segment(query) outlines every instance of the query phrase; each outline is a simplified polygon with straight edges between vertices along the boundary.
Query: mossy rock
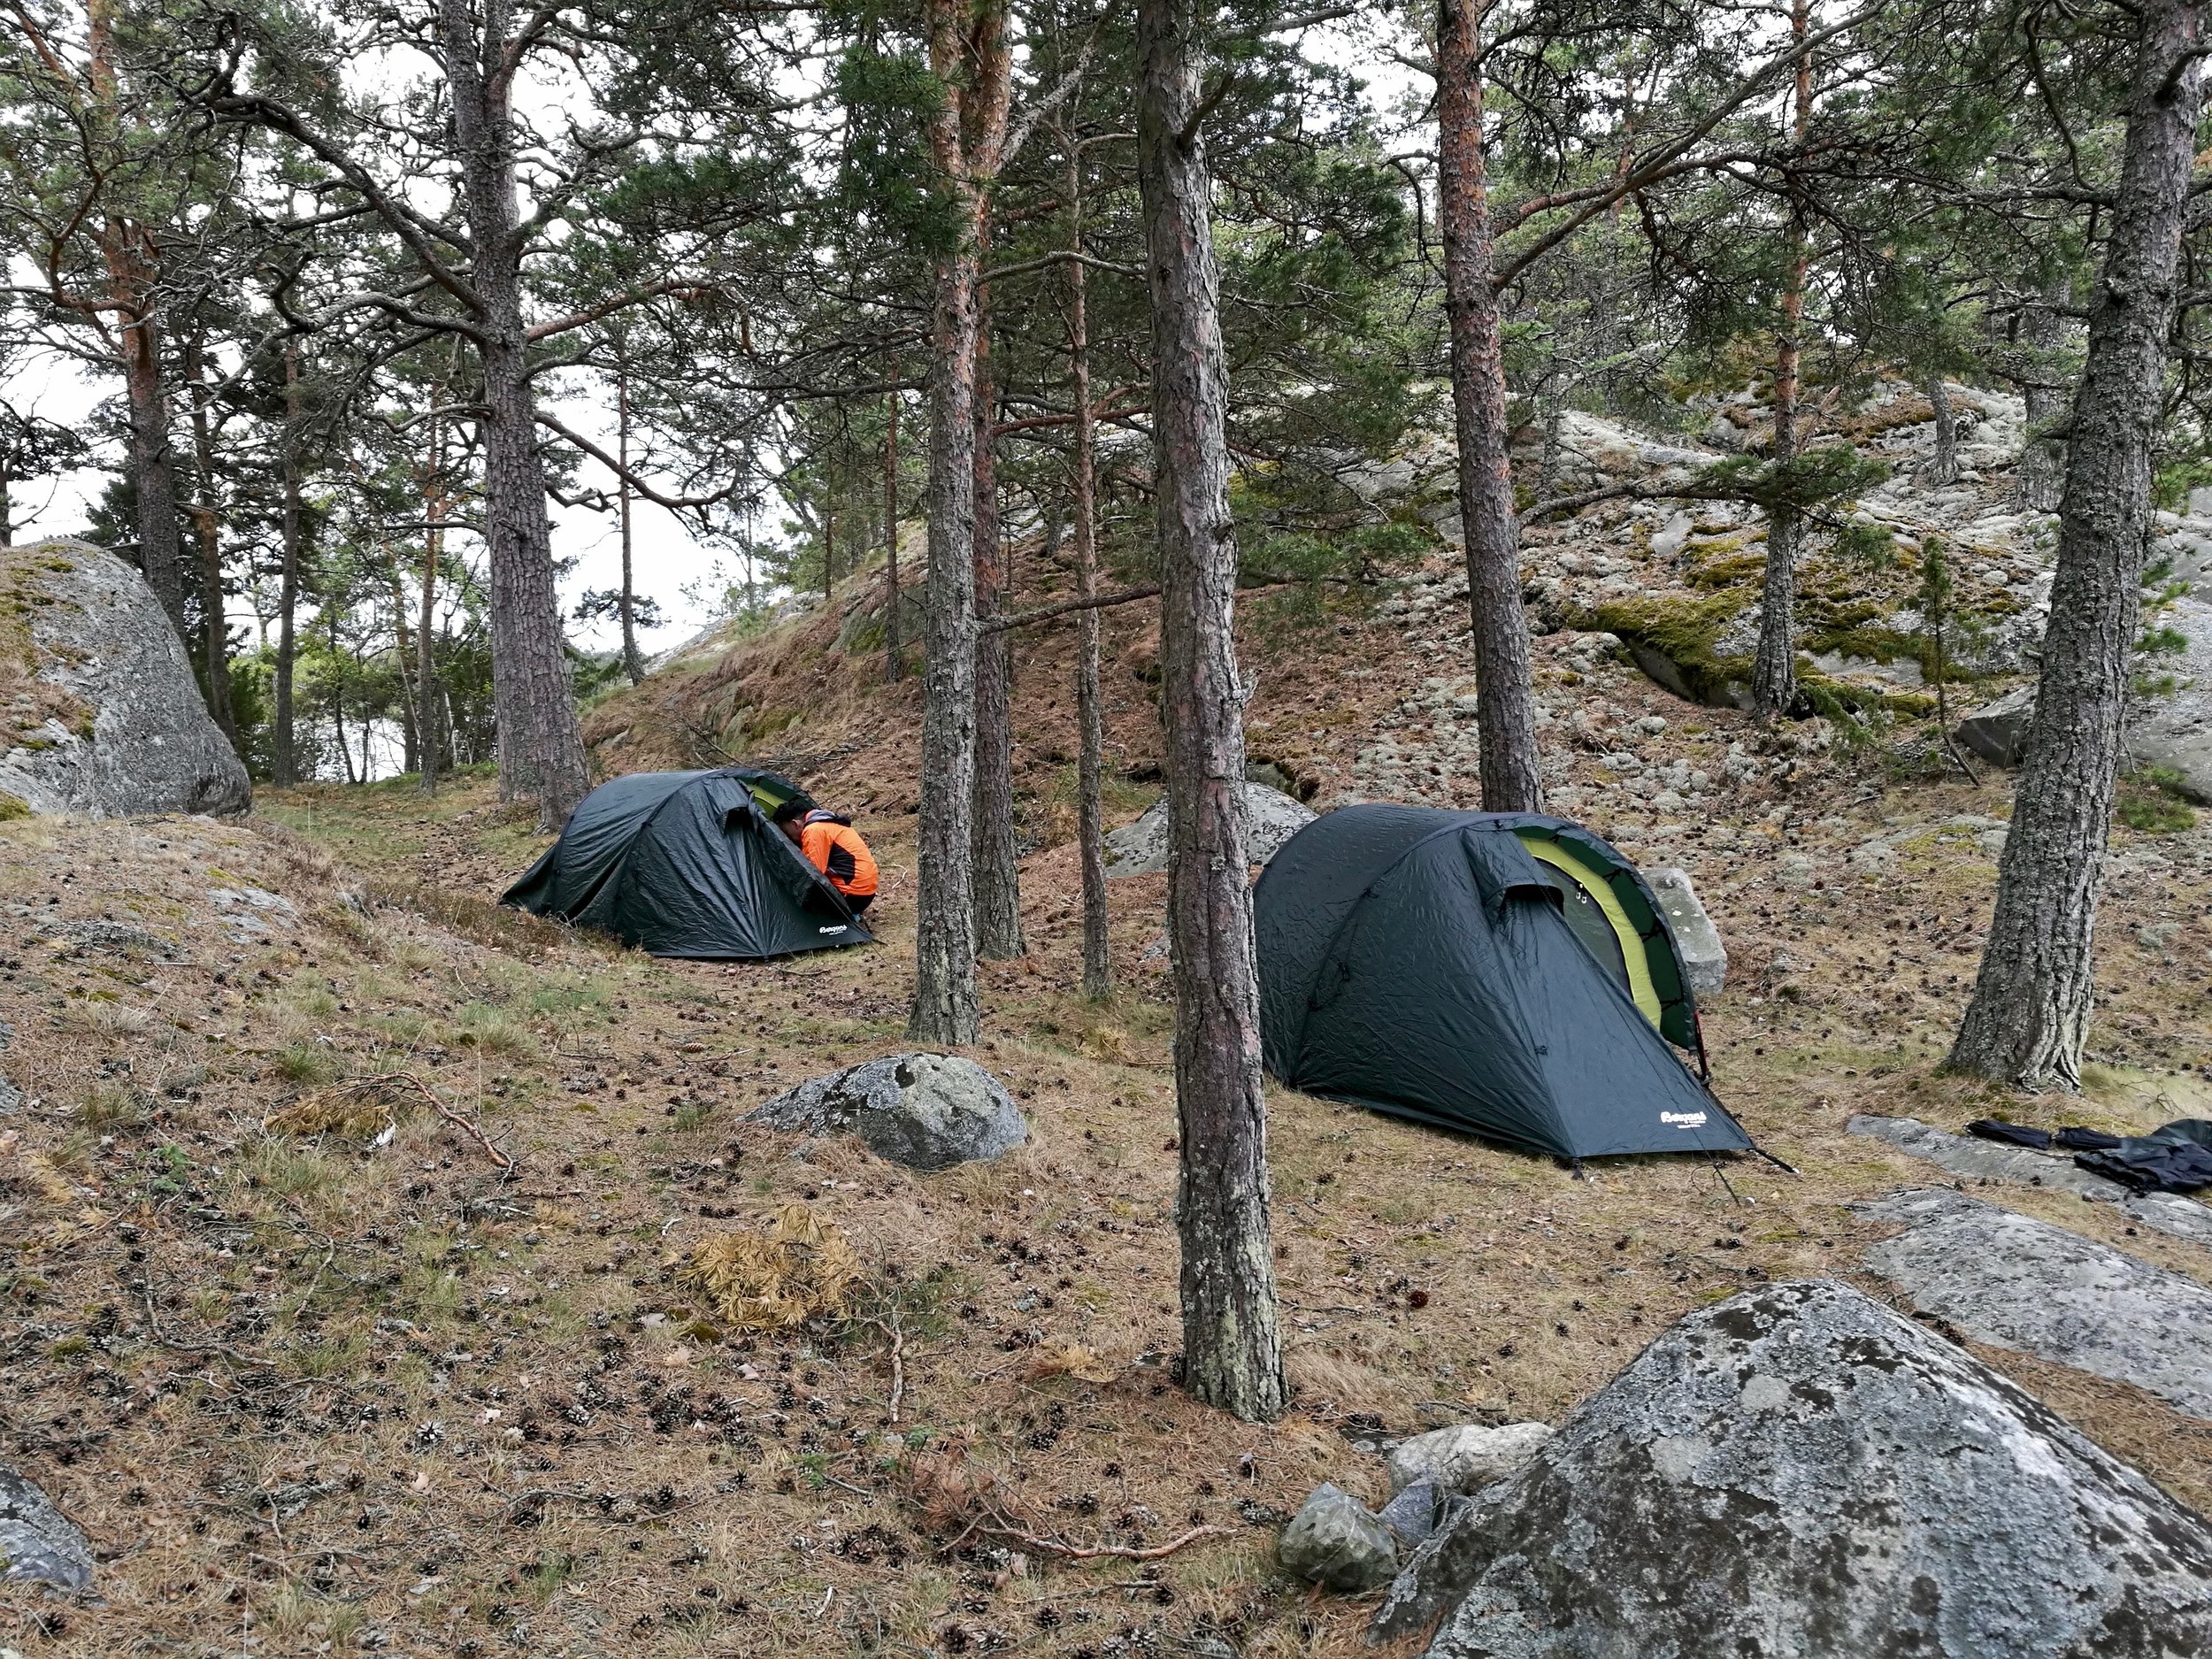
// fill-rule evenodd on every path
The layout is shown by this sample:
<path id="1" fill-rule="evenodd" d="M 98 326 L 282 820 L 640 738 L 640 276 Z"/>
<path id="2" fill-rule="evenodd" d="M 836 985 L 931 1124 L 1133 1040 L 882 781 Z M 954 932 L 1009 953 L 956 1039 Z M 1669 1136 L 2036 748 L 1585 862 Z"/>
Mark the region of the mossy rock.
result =
<path id="1" fill-rule="evenodd" d="M 1609 632 L 1622 640 L 1640 669 L 1656 683 L 1680 698 L 1712 707 L 1747 707 L 1751 658 L 1719 653 L 1717 643 L 1724 627 L 1744 610 L 1744 595 L 1732 592 L 1705 601 L 1644 597 L 1602 603 L 1571 618 L 1571 625 L 1583 630 Z"/>
<path id="2" fill-rule="evenodd" d="M 20 796 L 4 791 L 0 791 L 0 823 L 27 818 L 31 816 L 31 808 Z"/>

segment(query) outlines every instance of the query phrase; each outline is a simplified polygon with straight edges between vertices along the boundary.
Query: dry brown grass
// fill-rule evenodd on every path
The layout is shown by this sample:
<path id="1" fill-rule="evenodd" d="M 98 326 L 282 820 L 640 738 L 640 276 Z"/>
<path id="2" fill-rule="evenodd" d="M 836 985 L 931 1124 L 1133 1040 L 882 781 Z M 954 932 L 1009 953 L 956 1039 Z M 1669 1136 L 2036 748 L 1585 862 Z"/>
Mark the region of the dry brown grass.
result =
<path id="1" fill-rule="evenodd" d="M 767 1232 L 718 1233 L 695 1246 L 685 1258 L 679 1282 L 699 1291 L 732 1330 L 758 1332 L 787 1331 L 818 1318 L 834 1318 L 844 1314 L 863 1271 L 860 1257 L 843 1231 L 803 1203 L 785 1204 Z"/>

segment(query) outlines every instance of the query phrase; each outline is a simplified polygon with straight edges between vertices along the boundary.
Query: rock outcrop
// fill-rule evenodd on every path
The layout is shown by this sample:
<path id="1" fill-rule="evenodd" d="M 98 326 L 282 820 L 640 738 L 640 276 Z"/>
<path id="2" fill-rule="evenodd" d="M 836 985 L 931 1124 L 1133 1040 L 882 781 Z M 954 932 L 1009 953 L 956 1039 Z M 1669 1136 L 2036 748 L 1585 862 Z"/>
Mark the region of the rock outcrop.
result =
<path id="1" fill-rule="evenodd" d="M 1242 787 L 1246 807 L 1249 856 L 1252 864 L 1265 864 L 1316 813 L 1294 797 L 1267 786 L 1247 781 Z M 1110 878 L 1154 873 L 1167 869 L 1169 851 L 1168 804 L 1164 795 L 1133 823 L 1103 837 Z"/>
<path id="2" fill-rule="evenodd" d="M 2212 1291 L 2193 1279 L 2150 1265 L 2093 1240 L 1945 1188 L 1907 1193 L 1860 1207 L 1870 1217 L 1908 1224 L 1905 1231 L 1867 1251 L 1868 1267 L 1902 1287 L 1922 1312 L 1937 1316 L 1972 1339 L 2008 1348 L 2144 1388 L 2194 1417 L 2212 1420 Z"/>
<path id="3" fill-rule="evenodd" d="M 1942 1655 L 1988 1659 L 2185 1654 L 2212 1646 L 2212 1526 L 1962 1350 L 1839 1282 L 1801 1281 L 1766 1286 L 1684 1318 L 1568 1421 L 1519 1474 L 1480 1500 L 1465 1500 L 1395 1581 L 1376 1620 L 1377 1634 L 1399 1638 L 1436 1625 L 1429 1659 L 1688 1659 L 1689 1655 Z"/>
<path id="4" fill-rule="evenodd" d="M 13 802 L 35 813 L 77 812 L 96 817 L 161 812 L 237 813 L 250 805 L 250 785 L 244 767 L 206 710 L 182 645 L 142 575 L 111 554 L 85 542 L 63 540 L 0 550 L 0 814 Z"/>
<path id="5" fill-rule="evenodd" d="M 82 1532 L 64 1516 L 39 1487 L 14 1470 L 0 1464 L 0 1581 L 42 1584 L 73 1593 L 88 1587 L 94 1576 L 95 1565 L 91 1547 Z"/>
<path id="6" fill-rule="evenodd" d="M 757 1108 L 747 1119 L 772 1127 L 821 1134 L 852 1133 L 879 1156 L 911 1168 L 935 1171 L 963 1162 L 995 1159 L 1026 1140 L 1026 1123 L 1003 1086 L 985 1069 L 964 1058 L 925 1053 L 910 1053 L 865 1062 L 801 1085 Z"/>

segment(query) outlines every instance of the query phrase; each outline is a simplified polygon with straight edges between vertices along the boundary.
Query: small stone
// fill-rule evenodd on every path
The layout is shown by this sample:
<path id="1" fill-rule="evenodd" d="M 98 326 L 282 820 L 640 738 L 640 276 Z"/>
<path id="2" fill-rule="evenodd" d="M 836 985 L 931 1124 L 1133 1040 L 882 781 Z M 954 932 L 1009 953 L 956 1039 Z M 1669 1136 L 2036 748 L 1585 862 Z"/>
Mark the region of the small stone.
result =
<path id="1" fill-rule="evenodd" d="M 1534 1421 L 1495 1427 L 1472 1424 L 1456 1425 L 1410 1438 L 1394 1449 L 1387 1459 L 1394 1497 L 1425 1480 L 1449 1495 L 1468 1495 L 1514 1472 L 1535 1455 L 1553 1432 L 1548 1425 Z"/>
<path id="2" fill-rule="evenodd" d="M 1786 851 L 1777 858 L 1774 879 L 1776 887 L 1789 890 L 1800 890 L 1810 888 L 1814 879 L 1815 861 L 1809 855 L 1796 851 Z"/>
<path id="3" fill-rule="evenodd" d="M 758 1107 L 747 1119 L 772 1127 L 822 1134 L 852 1132 L 879 1156 L 912 1168 L 934 1171 L 963 1162 L 994 1159 L 1026 1140 L 1026 1123 L 1002 1085 L 982 1067 L 963 1057 L 910 1053 L 866 1062 L 804 1083 Z"/>
<path id="4" fill-rule="evenodd" d="M 84 1533 L 63 1515 L 39 1487 L 14 1470 L 0 1464 L 0 1582 L 45 1584 L 72 1593 L 87 1589 L 93 1580 L 95 1567 L 91 1547 Z"/>
<path id="5" fill-rule="evenodd" d="M 1366 1507 L 1331 1483 L 1323 1483 L 1311 1493 L 1279 1538 L 1277 1555 L 1283 1568 L 1297 1576 L 1336 1590 L 1356 1594 L 1387 1582 L 1397 1571 L 1396 1547 L 1390 1531 Z"/>
<path id="6" fill-rule="evenodd" d="M 1378 1514 L 1378 1517 L 1395 1538 L 1401 1553 L 1409 1555 L 1434 1532 L 1443 1517 L 1448 1495 L 1433 1481 L 1424 1478 L 1398 1493 Z"/>

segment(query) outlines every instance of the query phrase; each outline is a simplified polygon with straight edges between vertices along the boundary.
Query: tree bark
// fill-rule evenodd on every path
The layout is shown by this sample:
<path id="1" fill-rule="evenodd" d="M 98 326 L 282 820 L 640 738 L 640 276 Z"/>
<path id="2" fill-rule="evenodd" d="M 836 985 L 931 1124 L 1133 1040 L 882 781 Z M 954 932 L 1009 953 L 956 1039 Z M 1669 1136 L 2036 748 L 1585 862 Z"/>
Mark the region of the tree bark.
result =
<path id="1" fill-rule="evenodd" d="M 130 433 L 130 449 L 141 571 L 181 641 L 190 643 L 186 619 L 182 554 L 166 398 L 155 319 L 150 311 L 126 314 L 120 330 Z"/>
<path id="2" fill-rule="evenodd" d="M 1796 701 L 1794 606 L 1796 565 L 1802 550 L 1802 517 L 1794 507 L 1782 506 L 1770 511 L 1762 595 L 1762 617 L 1752 678 L 1753 710 L 1763 720 L 1787 713 Z M 1809 264 L 1809 243 L 1801 213 L 1793 209 L 1789 233 L 1788 268 L 1778 329 L 1771 460 L 1779 468 L 1799 453 L 1796 416 L 1800 388 L 1803 299 Z M 1801 54 L 1795 66 L 1793 135 L 1801 145 L 1809 131 L 1812 103 L 1810 54 Z M 1793 40 L 1801 45 L 1810 31 L 1808 0 L 1793 0 L 1791 20 Z"/>
<path id="3" fill-rule="evenodd" d="M 2029 1088 L 2077 1089 L 2093 995 L 2093 926 L 2122 741 L 2150 508 L 2152 470 L 2201 93 L 2204 5 L 2154 0 L 2137 12 L 2139 31 L 2122 165 L 2102 276 L 2092 302 L 2085 368 L 2074 401 L 2049 624 L 2028 749 L 2001 866 L 1995 908 L 1975 993 L 1947 1062 L 1951 1067 Z"/>
<path id="4" fill-rule="evenodd" d="M 898 440 L 899 393 L 893 391 L 888 399 L 884 452 L 884 473 L 886 562 L 886 607 L 885 613 L 886 680 L 896 684 L 903 677 L 902 645 L 900 612 L 902 598 L 899 575 Z"/>
<path id="5" fill-rule="evenodd" d="M 1286 1407 L 1271 1248 L 1257 990 L 1243 792 L 1242 687 L 1235 664 L 1233 633 L 1236 565 L 1225 429 L 1227 381 L 1210 220 L 1210 176 L 1199 133 L 1198 0 L 1139 0 L 1137 27 L 1140 61 L 1138 169 L 1147 238 L 1152 320 L 1152 398 L 1156 521 L 1163 578 L 1161 705 L 1166 727 L 1170 818 L 1169 930 L 1175 980 L 1184 1386 L 1197 1398 L 1248 1421 L 1274 1420 Z"/>
<path id="6" fill-rule="evenodd" d="M 2027 374 L 2022 384 L 2028 437 L 2016 474 L 2016 494 L 2022 508 L 2037 512 L 2055 512 L 2060 505 L 2065 465 L 2065 446 L 2062 441 L 2038 435 L 2060 417 L 2066 404 L 2056 378 L 2058 356 L 2064 342 L 2065 319 L 2054 304 L 2027 307 L 2024 319 L 2023 341 L 2032 354 Z M 2069 285 L 2062 276 L 2051 284 L 2047 296 L 2059 305 L 2070 300 Z"/>
<path id="7" fill-rule="evenodd" d="M 1509 457 L 1502 320 L 1493 272 L 1477 19 L 1481 0 L 1440 0 L 1438 35 L 1440 204 L 1455 425 L 1458 449 L 1458 502 L 1463 531 L 1479 695 L 1479 771 L 1483 807 L 1491 811 L 1540 811 L 1542 790 L 1529 633 L 1521 602 L 1517 517 Z"/>
<path id="8" fill-rule="evenodd" d="M 1072 250 L 1079 257 L 1069 262 L 1068 331 L 1075 421 L 1071 514 L 1079 601 L 1076 696 L 1079 731 L 1078 818 L 1082 912 L 1082 995 L 1094 1002 L 1110 996 L 1113 987 L 1102 839 L 1102 725 L 1100 701 L 1101 620 L 1096 604 L 1095 446 L 1088 350 L 1087 271 L 1080 257 L 1083 250 L 1083 204 L 1079 158 L 1071 148 L 1067 180 Z"/>
<path id="9" fill-rule="evenodd" d="M 976 759 L 975 429 L 980 247 L 990 187 L 1004 142 L 1010 88 L 1003 0 L 986 0 L 972 9 L 962 0 L 926 0 L 924 13 L 931 69 L 940 87 L 940 104 L 928 122 L 933 160 L 960 209 L 958 241 L 938 262 L 932 376 L 925 686 L 917 909 L 917 979 L 908 1031 L 915 1041 L 959 1046 L 977 1041 L 980 1019 L 976 985 L 972 814 Z"/>
<path id="10" fill-rule="evenodd" d="M 434 416 L 430 423 L 424 495 L 426 526 L 416 641 L 417 657 L 416 676 L 420 740 L 419 788 L 425 795 L 434 795 L 442 755 L 437 712 L 442 706 L 434 652 L 435 601 L 441 565 L 445 509 L 442 485 L 442 456 L 438 423 Z"/>
<path id="11" fill-rule="evenodd" d="M 514 193 L 511 71 L 503 62 L 512 14 L 511 0 L 484 0 L 480 31 L 465 0 L 441 0 L 441 46 L 453 96 L 452 114 L 464 205 L 476 253 L 471 276 L 478 296 L 484 403 L 484 489 L 491 582 L 495 683 L 503 793 L 525 788 L 538 795 L 541 830 L 557 829 L 588 788 L 588 773 L 562 632 L 521 303 L 521 234 Z"/>
<path id="12" fill-rule="evenodd" d="M 973 895 L 978 953 L 987 959 L 1012 959 L 1025 954 L 1020 913 L 1011 775 L 1010 640 L 1002 631 L 979 634 L 976 669 L 977 755 L 972 833 L 975 875 Z M 1002 607 L 1002 557 L 993 429 L 996 411 L 990 366 L 987 291 L 979 291 L 978 314 L 973 554 L 979 626 L 994 619 Z M 987 258 L 987 224 L 978 253 Z"/>
<path id="13" fill-rule="evenodd" d="M 1934 450 L 1922 475 L 1926 482 L 1940 486 L 1956 482 L 1962 470 L 1957 455 L 1957 433 L 1955 415 L 1940 373 L 1929 376 L 1924 389 L 1931 403 L 1934 433 Z"/>
<path id="14" fill-rule="evenodd" d="M 619 464 L 618 501 L 621 568 L 618 609 L 624 671 L 633 687 L 641 683 L 645 672 L 635 629 L 633 552 L 632 495 L 629 480 L 629 409 L 626 359 L 618 365 L 617 380 L 618 400 L 618 442 Z"/>
<path id="15" fill-rule="evenodd" d="M 277 786 L 287 788 L 298 781 L 296 743 L 295 672 L 296 658 L 296 619 L 299 595 L 303 512 L 300 446 L 301 411 L 296 345 L 288 339 L 285 355 L 285 420 L 280 443 L 283 497 L 282 504 L 278 641 L 274 673 L 273 771 Z"/>
<path id="16" fill-rule="evenodd" d="M 205 700 L 211 717 L 235 751 L 240 744 L 232 706 L 228 672 L 228 641 L 219 514 L 215 501 L 213 443 L 205 384 L 196 342 L 188 339 L 186 373 L 191 390 L 191 420 L 194 444 L 195 488 L 190 511 L 198 547 L 203 598 L 202 659 Z"/>

